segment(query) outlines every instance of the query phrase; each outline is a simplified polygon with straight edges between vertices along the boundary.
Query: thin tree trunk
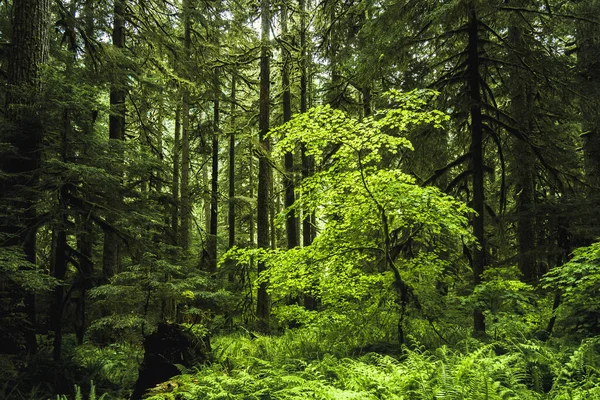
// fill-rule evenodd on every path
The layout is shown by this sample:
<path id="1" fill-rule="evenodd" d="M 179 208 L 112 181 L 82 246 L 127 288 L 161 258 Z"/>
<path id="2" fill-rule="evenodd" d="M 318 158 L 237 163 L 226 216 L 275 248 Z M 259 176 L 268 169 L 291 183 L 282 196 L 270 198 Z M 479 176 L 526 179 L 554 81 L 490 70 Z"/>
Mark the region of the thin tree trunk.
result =
<path id="1" fill-rule="evenodd" d="M 182 90 L 183 94 L 182 109 L 182 128 L 181 157 L 181 197 L 180 234 L 181 246 L 184 250 L 188 250 L 190 245 L 190 230 L 191 210 L 190 187 L 189 189 L 190 179 L 190 147 L 189 138 L 190 128 L 189 113 L 190 107 L 189 92 L 188 88 L 184 86 Z M 189 56 L 191 45 L 191 28 L 190 7 L 189 0 L 184 0 L 183 5 L 184 31 L 184 46 L 187 60 Z"/>
<path id="2" fill-rule="evenodd" d="M 581 20 L 577 24 L 577 42 L 578 46 L 577 59 L 577 64 L 579 72 L 579 90 L 581 94 L 580 104 L 581 114 L 581 124 L 583 144 L 584 167 L 588 189 L 589 204 L 586 208 L 590 211 L 586 216 L 591 238 L 599 235 L 600 216 L 597 211 L 600 206 L 600 77 L 598 70 L 600 63 L 600 41 L 597 24 Z M 600 8 L 598 1 L 583 1 L 579 6 L 582 15 L 597 18 Z"/>
<path id="3" fill-rule="evenodd" d="M 309 97 L 309 76 L 308 65 L 307 42 L 306 34 L 307 32 L 307 19 L 306 0 L 299 0 L 300 18 L 300 113 L 304 113 L 308 111 Z M 302 218 L 302 246 L 311 246 L 313 237 L 313 225 L 314 215 L 303 211 Z M 306 148 L 303 143 L 301 146 L 301 163 L 302 179 L 306 179 L 311 175 L 313 162 L 312 157 L 306 155 Z M 311 293 L 305 293 L 303 297 L 304 299 L 304 307 L 309 310 L 315 310 L 317 306 L 316 298 Z"/>
<path id="4" fill-rule="evenodd" d="M 289 78 L 291 58 L 288 50 L 282 47 L 283 61 L 282 72 L 283 108 L 283 123 L 287 122 L 291 120 L 292 112 L 291 97 L 290 78 Z M 283 182 L 285 189 L 285 197 L 284 206 L 286 209 L 292 206 L 295 202 L 294 169 L 294 157 L 293 152 L 287 152 L 284 156 L 284 162 L 285 172 L 283 178 Z M 294 210 L 286 215 L 286 226 L 287 248 L 291 249 L 299 245 L 297 234 L 297 218 Z M 289 41 L 287 4 L 282 4 L 281 13 L 281 24 L 282 34 L 285 42 Z"/>
<path id="5" fill-rule="evenodd" d="M 172 197 L 171 226 L 172 244 L 176 245 L 180 244 L 179 235 L 179 208 L 180 200 L 179 196 L 180 182 L 180 171 L 181 133 L 181 109 L 177 107 L 175 114 L 175 125 L 173 149 L 173 169 L 172 192 Z"/>
<path id="6" fill-rule="evenodd" d="M 236 226 L 235 203 L 235 179 L 236 175 L 235 170 L 235 144 L 236 140 L 235 129 L 235 112 L 236 90 L 236 78 L 235 73 L 232 73 L 231 82 L 231 131 L 229 139 L 229 156 L 228 160 L 229 164 L 229 179 L 228 202 L 228 247 L 231 248 L 235 246 L 236 242 Z"/>
<path id="7" fill-rule="evenodd" d="M 308 102 L 308 88 L 307 53 L 306 32 L 307 28 L 306 23 L 306 0 L 299 0 L 299 6 L 301 15 L 300 28 L 301 65 L 300 90 L 300 112 L 304 114 L 307 110 Z M 312 228 L 311 215 L 305 212 L 303 215 L 302 226 L 303 246 L 309 246 L 312 242 Z M 302 172 L 302 178 L 304 179 L 308 178 L 311 174 L 312 161 L 311 157 L 306 155 L 306 150 L 305 145 L 302 145 L 301 150 Z"/>
<path id="8" fill-rule="evenodd" d="M 366 117 L 370 116 L 372 112 L 372 103 L 371 105 L 372 96 L 370 88 L 366 85 L 362 90 L 363 113 L 363 116 Z"/>
<path id="9" fill-rule="evenodd" d="M 513 138 L 512 142 L 514 158 L 513 173 L 516 179 L 516 185 L 517 199 L 516 203 L 517 211 L 517 236 L 518 266 L 526 283 L 535 283 L 539 277 L 536 264 L 535 253 L 535 215 L 533 211 L 535 200 L 535 157 L 528 144 Z M 533 134 L 531 117 L 532 109 L 531 89 L 529 83 L 534 79 L 522 65 L 523 59 L 529 50 L 525 48 L 525 44 L 519 16 L 515 16 L 512 25 L 509 29 L 508 37 L 514 52 L 511 60 L 515 66 L 512 72 L 510 84 L 511 98 L 511 115 L 516 122 L 516 126 L 523 136 L 529 137 Z"/>
<path id="10" fill-rule="evenodd" d="M 268 153 L 270 149 L 270 142 L 266 136 L 269 130 L 270 96 L 270 68 L 269 45 L 270 17 L 270 2 L 266 0 L 261 0 L 261 54 L 260 63 L 259 138 L 262 152 Z M 259 161 L 257 204 L 257 243 L 259 248 L 269 249 L 269 205 L 270 167 L 265 156 L 261 154 Z M 267 290 L 268 284 L 264 281 L 259 284 L 257 296 L 257 316 L 264 330 L 268 329 L 270 312 L 270 299 Z M 259 259 L 258 266 L 259 275 L 266 270 L 265 262 Z"/>
<path id="11" fill-rule="evenodd" d="M 269 168 L 269 194 L 268 198 L 269 216 L 270 248 L 274 250 L 277 248 L 277 244 L 279 240 L 279 233 L 276 228 L 275 221 L 275 216 L 280 210 L 280 197 L 275 191 L 275 180 L 272 168 Z"/>
<path id="12" fill-rule="evenodd" d="M 473 282 L 476 287 L 481 283 L 485 264 L 484 199 L 483 150 L 483 127 L 481 107 L 480 78 L 479 68 L 480 64 L 478 48 L 478 21 L 475 6 L 471 5 L 469 12 L 468 35 L 468 87 L 470 99 L 471 137 L 470 153 L 471 157 L 473 200 L 472 206 L 476 214 L 471 221 L 474 235 L 478 243 L 473 249 Z M 477 306 L 474 311 L 474 334 L 478 336 L 485 335 L 485 323 L 483 311 Z"/>
<path id="13" fill-rule="evenodd" d="M 68 193 L 66 185 L 60 185 L 57 198 L 59 214 L 57 224 L 54 228 L 53 235 L 51 267 L 51 273 L 53 277 L 60 281 L 64 280 L 67 271 L 68 263 L 68 249 L 66 228 L 68 224 L 68 208 L 67 201 Z M 54 289 L 50 312 L 50 317 L 51 327 L 54 332 L 53 351 L 53 358 L 56 362 L 61 359 L 62 339 L 62 321 L 64 306 L 64 287 L 60 285 Z M 63 126 L 61 134 L 61 145 L 60 158 L 63 163 L 68 163 L 68 142 L 71 132 L 71 122 L 69 108 L 63 111 Z M 71 65 L 67 65 L 67 72 L 71 70 Z"/>
<path id="14" fill-rule="evenodd" d="M 75 310 L 74 325 L 78 345 L 83 344 L 87 325 L 87 315 L 86 300 L 87 292 L 93 285 L 93 274 L 94 264 L 92 260 L 93 254 L 93 248 L 95 237 L 94 230 L 94 226 L 88 215 L 83 214 L 78 216 L 78 223 L 79 227 L 76 238 L 79 268 L 76 284 L 79 292 Z M 89 75 L 94 73 L 93 48 L 90 41 L 94 38 L 95 25 L 94 10 L 94 2 L 91 0 L 85 0 L 83 9 L 85 25 L 85 33 L 88 39 L 86 42 L 86 55 L 85 62 Z M 84 125 L 84 136 L 89 139 L 93 136 L 97 110 L 90 110 L 90 123 Z M 91 162 L 91 153 L 88 148 L 83 148 L 82 164 L 88 164 Z M 86 192 L 84 185 L 84 192 Z"/>
<path id="15" fill-rule="evenodd" d="M 110 104 L 111 110 L 109 118 L 109 139 L 121 141 L 125 139 L 125 100 L 126 96 L 125 87 L 125 82 L 126 78 L 125 71 L 119 71 L 119 80 L 111 82 L 110 93 Z M 114 229 L 105 229 L 104 236 L 103 265 L 103 279 L 106 281 L 112 277 L 116 272 L 120 270 L 120 238 Z M 124 49 L 125 45 L 125 18 L 124 20 L 125 6 L 122 0 L 115 0 L 114 4 L 112 41 L 115 48 L 120 49 Z M 110 200 L 113 213 L 120 208 L 120 197 L 118 193 L 112 193 Z M 111 215 L 107 220 L 109 224 L 114 226 L 116 221 L 115 217 Z M 117 157 L 122 157 L 118 153 Z"/>
<path id="16" fill-rule="evenodd" d="M 249 198 L 254 198 L 254 163 L 253 159 L 254 147 L 251 141 L 248 150 L 248 155 L 249 163 L 248 167 L 249 175 Z M 249 246 L 254 248 L 256 234 L 255 229 L 255 212 L 252 208 L 249 213 L 248 223 L 249 241 Z"/>
<path id="17" fill-rule="evenodd" d="M 50 315 L 51 317 L 50 321 L 54 332 L 53 351 L 53 358 L 56 362 L 61 358 L 62 338 L 62 320 L 64 305 L 64 289 L 61 284 L 54 289 Z M 59 280 L 63 280 L 66 274 L 68 258 L 67 251 L 67 235 L 63 226 L 60 226 L 54 234 L 52 263 L 51 268 L 53 277 Z M 62 203 L 64 199 L 61 194 L 59 201 Z"/>
<path id="18" fill-rule="evenodd" d="M 189 137 L 189 93 L 187 89 L 183 89 L 182 116 L 182 129 L 181 152 L 181 182 L 180 189 L 181 193 L 180 208 L 181 206 L 180 225 L 180 235 L 181 247 L 185 250 L 189 250 L 190 240 L 190 230 L 191 208 L 190 190 L 189 186 L 190 178 L 190 158 L 189 154 L 190 150 Z"/>
<path id="19" fill-rule="evenodd" d="M 77 284 L 79 288 L 79 298 L 76 306 L 75 325 L 76 336 L 78 344 L 83 344 L 84 337 L 87 325 L 86 318 L 86 306 L 85 302 L 88 289 L 92 286 L 93 272 L 93 263 L 92 259 L 93 253 L 94 233 L 92 221 L 84 220 L 82 223 L 82 229 L 77 235 L 77 246 L 79 257 L 79 278 Z"/>
<path id="20" fill-rule="evenodd" d="M 212 159 L 211 188 L 210 215 L 210 230 L 208 238 L 208 250 L 209 272 L 215 273 L 217 265 L 217 241 L 218 219 L 218 173 L 219 169 L 218 165 L 219 145 L 218 137 L 220 126 L 219 116 L 220 98 L 219 70 L 215 70 L 213 83 L 214 87 L 213 114 Z"/>

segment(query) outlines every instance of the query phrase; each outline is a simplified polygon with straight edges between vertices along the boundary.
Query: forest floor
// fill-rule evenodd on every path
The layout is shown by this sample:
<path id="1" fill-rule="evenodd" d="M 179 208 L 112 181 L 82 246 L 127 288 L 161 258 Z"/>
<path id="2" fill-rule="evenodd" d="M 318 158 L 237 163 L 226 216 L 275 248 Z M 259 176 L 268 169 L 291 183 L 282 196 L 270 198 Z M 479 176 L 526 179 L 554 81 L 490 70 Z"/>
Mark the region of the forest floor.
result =
<path id="1" fill-rule="evenodd" d="M 565 340 L 545 342 L 515 338 L 491 342 L 466 338 L 452 345 L 442 345 L 432 350 L 415 344 L 400 349 L 392 343 L 380 343 L 359 349 L 346 349 L 330 335 L 326 336 L 308 329 L 295 329 L 278 336 L 249 335 L 245 332 L 213 337 L 213 362 L 181 370 L 182 374 L 174 377 L 149 391 L 145 398 L 153 400 L 172 399 L 358 399 L 600 399 L 600 338 L 584 339 L 577 344 L 565 345 Z M 104 399 L 128 398 L 137 376 L 136 364 L 142 355 L 131 356 L 136 350 L 121 345 L 103 349 L 85 347 L 78 350 L 80 364 L 84 364 L 97 385 L 92 394 L 84 389 L 79 396 L 66 396 L 61 399 L 96 400 L 104 392 Z"/>

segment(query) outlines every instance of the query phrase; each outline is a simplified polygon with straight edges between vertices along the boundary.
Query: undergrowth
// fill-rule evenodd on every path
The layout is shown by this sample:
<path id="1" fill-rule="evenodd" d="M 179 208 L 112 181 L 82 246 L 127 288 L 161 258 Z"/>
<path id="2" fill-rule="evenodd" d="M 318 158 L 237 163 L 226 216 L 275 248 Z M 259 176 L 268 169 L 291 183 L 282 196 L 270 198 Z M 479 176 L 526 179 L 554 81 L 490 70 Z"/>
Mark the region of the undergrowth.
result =
<path id="1" fill-rule="evenodd" d="M 535 341 L 484 343 L 468 338 L 454 347 L 442 346 L 434 350 L 417 347 L 404 348 L 400 356 L 395 357 L 372 352 L 354 358 L 350 352 L 346 354 L 327 352 L 327 344 L 314 332 L 298 329 L 277 337 L 262 336 L 232 335 L 217 338 L 213 341 L 216 363 L 174 378 L 152 390 L 150 399 L 276 399 L 280 400 L 303 399 L 490 399 L 600 399 L 600 339 L 587 339 L 578 346 L 562 347 Z"/>

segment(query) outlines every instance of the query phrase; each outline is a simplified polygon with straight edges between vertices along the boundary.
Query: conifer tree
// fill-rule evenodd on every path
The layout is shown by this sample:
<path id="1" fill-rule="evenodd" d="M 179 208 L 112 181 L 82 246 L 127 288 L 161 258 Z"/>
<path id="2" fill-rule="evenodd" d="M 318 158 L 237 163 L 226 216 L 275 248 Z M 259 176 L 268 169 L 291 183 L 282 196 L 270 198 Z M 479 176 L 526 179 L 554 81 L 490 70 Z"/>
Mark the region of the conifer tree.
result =
<path id="1" fill-rule="evenodd" d="M 0 223 L 0 245 L 4 248 L 15 247 L 21 249 L 30 268 L 36 265 L 36 236 L 38 227 L 36 205 L 39 194 L 35 189 L 38 179 L 44 131 L 37 101 L 42 88 L 41 69 L 48 59 L 49 43 L 48 27 L 50 6 L 48 0 L 24 0 L 13 3 L 12 36 L 7 71 L 6 116 L 11 125 L 5 133 L 2 141 L 12 146 L 11 152 L 0 161 L 0 199 L 2 207 L 2 219 Z M 23 301 L 24 306 L 22 311 L 27 317 L 28 326 L 20 327 L 24 333 L 27 350 L 32 353 L 38 349 L 35 334 L 36 316 L 35 297 L 33 293 L 25 293 Z M 19 303 L 17 299 L 12 306 Z"/>
<path id="2" fill-rule="evenodd" d="M 260 6 L 261 18 L 261 46 L 260 69 L 259 132 L 260 149 L 258 179 L 257 206 L 257 244 L 259 248 L 266 249 L 270 248 L 269 235 L 270 228 L 269 219 L 269 189 L 272 175 L 267 158 L 270 147 L 270 139 L 266 136 L 269 131 L 270 107 L 270 47 L 269 43 L 270 29 L 270 2 L 266 0 L 261 0 Z M 263 326 L 263 329 L 268 329 L 270 310 L 270 299 L 267 291 L 268 283 L 263 280 L 259 285 L 257 297 L 257 316 Z M 266 268 L 264 261 L 258 261 L 258 273 L 261 274 Z"/>

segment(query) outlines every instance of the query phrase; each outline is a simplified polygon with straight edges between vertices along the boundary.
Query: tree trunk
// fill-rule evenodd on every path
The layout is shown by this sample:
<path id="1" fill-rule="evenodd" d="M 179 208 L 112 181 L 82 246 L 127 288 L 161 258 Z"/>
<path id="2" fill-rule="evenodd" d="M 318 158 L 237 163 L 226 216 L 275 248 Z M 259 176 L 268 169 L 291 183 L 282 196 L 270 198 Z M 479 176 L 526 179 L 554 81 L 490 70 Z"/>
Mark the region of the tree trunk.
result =
<path id="1" fill-rule="evenodd" d="M 92 222 L 88 220 L 82 220 L 82 230 L 77 234 L 77 248 L 79 256 L 79 277 L 77 283 L 79 291 L 79 298 L 76 305 L 75 328 L 78 344 L 83 344 L 84 337 L 86 329 L 86 301 L 87 290 L 92 287 L 93 271 L 93 263 L 92 259 L 93 255 L 94 231 Z"/>
<path id="2" fill-rule="evenodd" d="M 372 96 L 370 88 L 366 85 L 362 90 L 363 113 L 363 117 L 365 117 L 365 118 L 370 116 L 372 112 L 372 103 L 371 105 Z"/>
<path id="3" fill-rule="evenodd" d="M 175 114 L 175 125 L 173 149 L 173 169 L 172 192 L 171 230 L 172 240 L 172 244 L 176 246 L 180 244 L 179 235 L 179 208 L 180 200 L 179 196 L 180 172 L 181 133 L 181 109 L 177 107 Z"/>
<path id="4" fill-rule="evenodd" d="M 469 12 L 468 35 L 468 88 L 470 99 L 471 137 L 470 153 L 471 157 L 473 201 L 472 207 L 476 213 L 471 222 L 474 235 L 478 243 L 473 249 L 473 280 L 475 287 L 481 283 L 485 264 L 484 204 L 485 200 L 484 194 L 483 133 L 483 127 L 481 107 L 480 78 L 479 68 L 480 64 L 478 48 L 478 21 L 475 6 L 471 5 Z M 482 310 L 477 306 L 474 311 L 474 335 L 479 336 L 485 335 L 485 322 Z"/>
<path id="5" fill-rule="evenodd" d="M 27 261 L 36 265 L 36 216 L 35 203 L 37 194 L 32 188 L 36 183 L 41 156 L 43 128 L 38 107 L 36 103 L 41 87 L 40 74 L 41 66 L 48 60 L 48 21 L 50 8 L 48 0 L 20 0 L 13 3 L 12 38 L 7 71 L 6 114 L 13 127 L 2 141 L 13 145 L 16 153 L 4 157 L 0 162 L 0 170 L 5 174 L 0 181 L 0 204 L 4 210 L 12 209 L 17 211 L 11 215 L 2 215 L 0 222 L 0 231 L 3 246 L 18 246 L 22 248 Z M 26 314 L 29 326 L 23 326 L 23 332 L 28 352 L 33 353 L 37 350 L 35 331 L 36 316 L 35 309 L 35 296 L 31 293 L 24 293 L 22 300 L 24 306 L 19 312 Z M 22 193 L 14 193 L 21 188 L 28 188 Z M 12 303 L 19 304 L 21 299 Z"/>
<path id="6" fill-rule="evenodd" d="M 53 358 L 56 362 L 61 358 L 62 338 L 62 320 L 64 305 L 64 287 L 61 285 L 55 288 L 52 301 L 50 316 L 51 327 L 54 332 L 53 351 Z M 67 270 L 68 254 L 67 235 L 63 226 L 60 226 L 54 234 L 53 247 L 53 254 L 51 266 L 52 276 L 59 280 L 64 280 Z M 62 197 L 59 201 L 63 201 Z"/>
<path id="7" fill-rule="evenodd" d="M 535 216 L 534 212 L 535 196 L 535 158 L 532 150 L 527 143 L 513 137 L 512 142 L 512 153 L 514 157 L 513 175 L 515 179 L 517 224 L 517 238 L 518 266 L 523 276 L 523 280 L 528 283 L 535 283 L 539 277 L 536 264 L 535 252 Z M 509 29 L 508 39 L 513 49 L 512 62 L 515 66 L 511 74 L 510 88 L 511 98 L 511 114 L 516 123 L 516 127 L 523 136 L 531 138 L 532 134 L 532 109 L 531 88 L 529 82 L 533 82 L 533 77 L 527 71 L 524 65 L 526 55 L 529 51 L 525 46 L 523 35 L 523 30 L 520 25 L 521 15 L 515 15 L 512 25 Z"/>
<path id="8" fill-rule="evenodd" d="M 190 107 L 189 92 L 188 88 L 184 86 L 182 90 L 183 94 L 182 109 L 182 131 L 181 154 L 181 200 L 180 204 L 181 208 L 180 223 L 180 241 L 181 246 L 184 250 L 188 250 L 190 245 L 190 232 L 191 204 L 189 183 L 190 167 L 190 151 L 189 136 L 190 130 L 189 111 Z M 183 5 L 184 33 L 184 37 L 185 59 L 188 60 L 191 46 L 191 30 L 190 7 L 189 0 L 184 0 Z"/>
<path id="9" fill-rule="evenodd" d="M 299 6 L 301 15 L 300 28 L 301 66 L 300 91 L 300 112 L 303 113 L 307 112 L 308 106 L 308 89 L 307 52 L 306 33 L 307 29 L 306 22 L 307 17 L 306 8 L 306 0 L 299 0 Z M 311 215 L 307 213 L 303 213 L 302 226 L 303 246 L 309 246 L 312 242 L 312 226 Z M 312 163 L 312 158 L 306 155 L 306 147 L 302 145 L 301 150 L 302 172 L 302 178 L 305 179 L 311 175 Z"/>
<path id="10" fill-rule="evenodd" d="M 281 72 L 283 101 L 282 100 L 283 122 L 285 123 L 291 120 L 292 114 L 290 79 L 291 56 L 290 51 L 285 45 L 285 43 L 291 43 L 291 40 L 288 29 L 288 15 L 287 4 L 281 3 L 281 26 L 282 44 L 281 48 L 283 63 Z M 295 201 L 294 168 L 294 151 L 289 151 L 284 156 L 284 163 L 283 184 L 285 192 L 284 199 L 284 208 L 289 210 L 293 205 Z M 287 248 L 292 249 L 299 246 L 298 233 L 298 221 L 295 210 L 286 212 L 286 230 Z M 296 296 L 288 300 L 290 304 L 299 304 L 300 298 Z"/>
<path id="11" fill-rule="evenodd" d="M 270 148 L 270 141 L 266 136 L 269 130 L 270 96 L 270 58 L 269 54 L 270 4 L 269 0 L 261 0 L 261 47 L 260 70 L 259 131 L 259 140 L 262 147 L 261 152 L 269 153 Z M 270 167 L 265 156 L 261 154 L 259 161 L 257 205 L 257 244 L 259 248 L 269 249 L 269 205 Z M 268 329 L 270 312 L 270 299 L 267 291 L 268 283 L 263 281 L 259 286 L 257 296 L 257 316 L 264 330 Z M 266 269 L 264 261 L 258 260 L 258 273 L 263 273 Z"/>
<path id="12" fill-rule="evenodd" d="M 283 123 L 287 122 L 291 120 L 292 113 L 290 80 L 289 76 L 291 59 L 288 49 L 282 46 L 282 55 L 283 59 L 282 74 L 283 106 Z M 293 152 L 287 152 L 284 156 L 284 165 L 285 171 L 283 179 L 285 194 L 284 206 L 286 209 L 292 206 L 295 201 L 294 170 L 294 157 Z M 297 234 L 297 218 L 294 210 L 286 215 L 286 226 L 287 248 L 291 249 L 299 245 Z M 284 39 L 283 42 L 289 42 L 287 5 L 282 3 L 281 10 L 281 23 L 282 35 Z"/>
<path id="13" fill-rule="evenodd" d="M 123 141 L 125 137 L 125 126 L 126 72 L 123 70 L 118 71 L 119 77 L 117 81 L 111 82 L 110 93 L 109 139 L 114 140 Z M 106 281 L 112 277 L 116 272 L 120 270 L 120 239 L 115 229 L 105 229 L 104 236 L 103 263 L 103 279 Z M 125 6 L 123 0 L 115 0 L 114 5 L 112 41 L 114 47 L 120 50 L 124 49 L 125 45 Z M 114 193 L 109 194 L 112 212 L 118 211 L 121 201 L 118 187 Z M 114 227 L 116 220 L 115 216 L 108 216 L 107 222 Z M 117 154 L 118 159 L 123 156 Z M 117 65 L 120 70 L 123 66 Z M 115 170 L 110 172 L 114 174 Z"/>
<path id="14" fill-rule="evenodd" d="M 61 282 L 65 278 L 68 266 L 68 245 L 67 241 L 68 209 L 67 201 L 68 195 L 67 187 L 62 183 L 58 188 L 57 208 L 59 213 L 56 224 L 53 228 L 52 253 L 51 262 L 51 275 Z M 62 337 L 62 324 L 64 305 L 64 287 L 59 284 L 54 290 L 50 311 L 50 320 L 51 328 L 54 332 L 53 353 L 53 358 L 56 362 L 61 359 Z M 60 160 L 64 163 L 68 163 L 68 141 L 71 134 L 71 130 L 70 109 L 63 109 L 63 128 L 61 134 L 61 143 Z M 71 65 L 67 65 L 67 72 L 71 71 Z"/>
<path id="15" fill-rule="evenodd" d="M 213 83 L 214 87 L 213 114 L 212 159 L 211 188 L 210 215 L 210 230 L 208 238 L 208 260 L 209 264 L 208 269 L 210 273 L 215 273 L 217 265 L 217 241 L 218 219 L 218 173 L 219 169 L 218 165 L 219 145 L 218 137 L 220 126 L 219 118 L 220 96 L 219 71 L 215 69 Z"/>
<path id="16" fill-rule="evenodd" d="M 299 0 L 300 18 L 300 113 L 305 113 L 308 109 L 309 98 L 308 84 L 309 80 L 307 46 L 306 34 L 307 30 L 307 22 L 306 0 Z M 309 213 L 303 213 L 302 217 L 302 246 L 311 246 L 313 237 L 312 221 L 314 216 Z M 311 175 L 313 167 L 312 157 L 306 155 L 306 149 L 304 143 L 301 146 L 302 179 L 306 179 Z M 309 293 L 304 293 L 304 307 L 309 310 L 315 310 L 317 305 L 316 298 Z"/>
<path id="17" fill-rule="evenodd" d="M 599 217 L 597 210 L 600 205 L 600 80 L 599 68 L 600 64 L 600 39 L 597 24 L 582 20 L 578 22 L 576 39 L 578 45 L 577 60 L 579 75 L 581 97 L 580 102 L 585 174 L 588 186 L 588 196 L 590 203 L 587 208 L 591 211 L 588 215 L 588 223 L 591 229 L 590 236 L 598 236 Z M 580 4 L 581 14 L 592 19 L 597 17 L 600 7 L 599 1 L 585 1 Z"/>
<path id="18" fill-rule="evenodd" d="M 231 78 L 231 131 L 229 139 L 229 155 L 228 159 L 229 165 L 228 211 L 228 247 L 231 248 L 235 246 L 236 242 L 236 231 L 235 198 L 235 179 L 236 175 L 235 170 L 235 144 L 236 140 L 235 129 L 235 112 L 236 90 L 236 82 L 235 71 Z"/>

